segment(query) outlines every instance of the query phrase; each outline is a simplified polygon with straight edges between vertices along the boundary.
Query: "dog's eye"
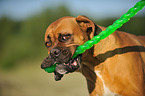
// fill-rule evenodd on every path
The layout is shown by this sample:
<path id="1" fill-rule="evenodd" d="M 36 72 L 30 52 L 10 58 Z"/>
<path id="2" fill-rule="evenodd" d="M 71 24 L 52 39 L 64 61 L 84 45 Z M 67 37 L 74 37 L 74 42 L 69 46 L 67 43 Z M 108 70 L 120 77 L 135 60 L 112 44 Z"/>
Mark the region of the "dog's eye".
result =
<path id="1" fill-rule="evenodd" d="M 59 41 L 63 42 L 64 41 L 68 41 L 66 40 L 70 39 L 71 35 L 69 34 L 65 35 L 60 35 L 59 37 Z"/>
<path id="2" fill-rule="evenodd" d="M 46 47 L 50 47 L 52 45 L 51 42 L 47 42 L 45 43 Z"/>
<path id="3" fill-rule="evenodd" d="M 59 34 L 58 40 L 61 42 L 64 42 L 70 39 L 71 38 L 71 34 L 63 35 L 64 34 Z"/>
<path id="4" fill-rule="evenodd" d="M 70 34 L 68 35 L 64 35 L 62 38 L 62 40 L 68 40 L 70 38 Z"/>

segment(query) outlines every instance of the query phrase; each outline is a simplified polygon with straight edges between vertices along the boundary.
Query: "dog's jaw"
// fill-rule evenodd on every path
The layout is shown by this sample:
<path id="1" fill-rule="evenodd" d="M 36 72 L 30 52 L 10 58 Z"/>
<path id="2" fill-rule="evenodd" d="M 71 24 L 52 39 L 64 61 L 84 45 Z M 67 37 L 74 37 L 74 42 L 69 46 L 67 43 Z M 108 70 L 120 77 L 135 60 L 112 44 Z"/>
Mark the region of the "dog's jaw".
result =
<path id="1" fill-rule="evenodd" d="M 60 63 L 54 60 L 49 56 L 45 58 L 41 65 L 41 66 L 42 69 L 52 66 L 52 65 L 56 64 L 56 68 L 54 72 L 55 76 L 55 79 L 56 81 L 61 80 L 61 79 L 65 73 L 66 74 L 71 73 L 75 71 L 80 67 L 81 59 L 82 56 L 80 55 L 79 54 L 76 58 L 68 60 L 66 63 L 61 63 L 63 62 Z M 53 64 L 52 63 L 53 61 Z"/>
<path id="2" fill-rule="evenodd" d="M 81 59 L 81 55 L 80 55 L 75 58 L 70 60 L 66 63 L 58 64 L 56 66 L 56 71 L 60 74 L 64 74 L 74 72 L 76 70 L 80 67 Z"/>
<path id="3" fill-rule="evenodd" d="M 71 73 L 77 70 L 78 69 L 79 69 L 81 61 L 81 55 L 80 55 L 75 58 L 68 61 L 68 63 L 64 63 L 58 64 L 56 66 L 55 75 L 55 79 L 56 81 L 61 80 L 61 79 L 65 73 L 66 74 Z M 57 73 L 57 74 L 56 75 L 56 73 Z"/>

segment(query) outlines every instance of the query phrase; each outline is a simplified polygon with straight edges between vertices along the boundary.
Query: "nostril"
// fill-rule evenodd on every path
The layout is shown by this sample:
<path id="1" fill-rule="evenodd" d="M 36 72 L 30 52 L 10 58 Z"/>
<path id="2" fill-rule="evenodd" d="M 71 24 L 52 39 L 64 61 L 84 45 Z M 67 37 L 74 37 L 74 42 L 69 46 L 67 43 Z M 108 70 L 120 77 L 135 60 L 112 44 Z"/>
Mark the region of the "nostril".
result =
<path id="1" fill-rule="evenodd" d="M 52 54 L 50 55 L 53 55 L 58 56 L 60 52 L 60 50 L 56 48 L 54 49 L 52 49 L 50 53 Z"/>
<path id="2" fill-rule="evenodd" d="M 61 52 L 59 50 L 55 50 L 54 54 L 57 55 Z"/>

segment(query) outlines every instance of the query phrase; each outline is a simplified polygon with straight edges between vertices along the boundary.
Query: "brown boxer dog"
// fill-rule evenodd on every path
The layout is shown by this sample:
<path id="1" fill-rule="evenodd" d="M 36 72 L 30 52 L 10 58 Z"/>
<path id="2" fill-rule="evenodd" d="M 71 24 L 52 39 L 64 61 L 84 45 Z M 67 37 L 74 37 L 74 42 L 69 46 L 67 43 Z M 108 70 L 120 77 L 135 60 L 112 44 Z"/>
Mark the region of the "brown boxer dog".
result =
<path id="1" fill-rule="evenodd" d="M 128 96 L 141 96 L 145 95 L 145 75 L 144 77 L 145 71 L 145 37 L 143 36 L 137 36 L 127 33 L 119 31 L 116 31 L 112 34 L 103 40 L 101 41 L 92 48 L 77 56 L 76 58 L 72 59 L 72 57 L 77 47 L 78 46 L 89 40 L 103 30 L 105 30 L 105 28 L 95 24 L 95 23 L 88 18 L 84 16 L 79 16 L 75 18 L 73 17 L 64 17 L 52 23 L 47 29 L 45 35 L 45 44 L 48 50 L 48 52 L 49 56 L 45 58 L 41 65 L 41 68 L 44 68 L 49 67 L 56 63 L 60 63 L 56 65 L 55 76 L 55 80 L 59 80 L 62 78 L 63 74 L 65 74 L 79 70 L 86 78 L 89 92 L 90 96 L 115 96 L 119 95 Z"/>

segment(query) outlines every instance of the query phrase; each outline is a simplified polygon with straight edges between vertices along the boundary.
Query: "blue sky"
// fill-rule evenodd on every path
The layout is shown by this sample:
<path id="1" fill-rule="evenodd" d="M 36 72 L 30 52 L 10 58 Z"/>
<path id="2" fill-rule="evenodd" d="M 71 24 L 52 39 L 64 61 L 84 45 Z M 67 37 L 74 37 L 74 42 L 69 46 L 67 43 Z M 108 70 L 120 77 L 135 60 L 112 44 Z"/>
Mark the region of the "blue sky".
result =
<path id="1" fill-rule="evenodd" d="M 0 0 L 0 16 L 1 18 L 4 14 L 5 15 L 13 19 L 21 20 L 22 19 L 26 18 L 31 15 L 36 14 L 47 8 L 53 8 L 63 4 L 75 15 L 82 15 L 91 16 L 97 19 L 113 18 L 115 17 L 119 18 L 122 15 L 127 12 L 128 9 L 134 6 L 136 2 L 141 1 L 139 0 Z M 144 9 L 140 11 L 137 15 L 138 16 L 140 16 L 145 15 L 145 7 Z"/>

